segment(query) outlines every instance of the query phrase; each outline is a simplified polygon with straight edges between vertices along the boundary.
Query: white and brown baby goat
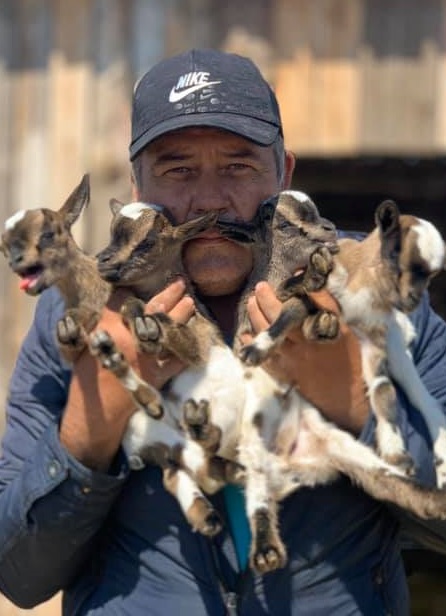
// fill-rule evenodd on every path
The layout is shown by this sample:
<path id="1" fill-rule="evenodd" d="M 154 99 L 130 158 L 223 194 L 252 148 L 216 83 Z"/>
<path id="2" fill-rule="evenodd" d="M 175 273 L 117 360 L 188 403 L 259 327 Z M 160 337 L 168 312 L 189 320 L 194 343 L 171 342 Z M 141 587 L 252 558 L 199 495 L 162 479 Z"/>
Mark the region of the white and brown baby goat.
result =
<path id="1" fill-rule="evenodd" d="M 446 487 L 446 418 L 440 404 L 428 393 L 419 376 L 408 352 L 408 347 L 415 333 L 407 314 L 416 308 L 431 279 L 445 267 L 445 244 L 439 232 L 430 222 L 408 215 L 402 215 L 393 201 L 384 201 L 375 212 L 376 228 L 362 241 L 349 238 L 339 240 L 339 253 L 333 257 L 327 253 L 320 255 L 319 264 L 325 260 L 325 271 L 329 273 L 326 287 L 339 302 L 344 320 L 358 336 L 361 345 L 363 373 L 377 424 L 376 437 L 378 450 L 383 459 L 410 472 L 412 463 L 405 451 L 403 439 L 396 423 L 396 391 L 390 378 L 394 377 L 415 407 L 422 413 L 431 436 L 436 457 L 437 487 Z M 268 330 L 260 334 L 243 352 L 245 359 L 254 364 L 264 361 L 271 352 L 284 338 L 293 321 L 293 315 L 287 314 L 286 305 L 284 311 Z M 295 280 L 290 279 L 281 288 L 283 298 L 295 292 Z M 318 332 L 313 328 L 314 320 L 308 320 L 305 330 L 310 337 L 318 338 Z M 310 260 L 309 279 L 314 262 Z"/>

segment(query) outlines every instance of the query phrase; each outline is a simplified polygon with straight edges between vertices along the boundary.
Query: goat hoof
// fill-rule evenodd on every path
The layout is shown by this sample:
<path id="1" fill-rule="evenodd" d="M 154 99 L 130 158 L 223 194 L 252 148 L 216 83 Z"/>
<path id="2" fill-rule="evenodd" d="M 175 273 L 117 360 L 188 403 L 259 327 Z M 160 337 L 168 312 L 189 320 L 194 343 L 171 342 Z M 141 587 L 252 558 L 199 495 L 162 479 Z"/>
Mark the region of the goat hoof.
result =
<path id="1" fill-rule="evenodd" d="M 154 395 L 154 390 L 150 386 L 143 382 L 138 382 L 135 389 L 132 392 L 133 397 L 139 407 L 144 409 L 147 414 L 153 418 L 158 419 L 162 418 L 164 414 L 164 408 L 156 395 Z M 116 372 L 122 364 L 123 370 L 125 371 L 126 364 L 120 363 L 116 363 L 114 372 Z"/>
<path id="2" fill-rule="evenodd" d="M 209 537 L 212 537 L 221 532 L 223 525 L 220 516 L 215 510 L 211 510 L 208 514 L 203 521 L 203 523 L 198 530 L 202 534 Z"/>
<path id="3" fill-rule="evenodd" d="M 221 519 L 218 513 L 206 499 L 202 497 L 195 499 L 188 516 L 193 529 L 208 537 L 213 537 L 221 531 L 223 526 Z"/>
<path id="4" fill-rule="evenodd" d="M 152 402 L 151 404 L 147 405 L 146 410 L 149 415 L 153 418 L 156 419 L 160 419 L 162 418 L 164 414 L 164 410 L 163 406 L 159 403 L 154 403 Z"/>
<path id="5" fill-rule="evenodd" d="M 251 566 L 258 573 L 263 574 L 285 566 L 287 560 L 285 547 L 281 541 L 276 528 L 272 523 L 270 513 L 265 509 L 257 510 L 252 520 L 253 526 L 253 548 L 251 554 Z"/>
<path id="6" fill-rule="evenodd" d="M 336 338 L 339 334 L 339 320 L 336 314 L 326 311 L 321 311 L 319 314 L 315 324 L 318 338 L 332 339 Z"/>
<path id="7" fill-rule="evenodd" d="M 62 344 L 75 344 L 79 340 L 80 334 L 80 328 L 78 324 L 74 321 L 72 317 L 67 316 L 60 319 L 57 323 L 57 335 L 58 341 Z"/>
<path id="8" fill-rule="evenodd" d="M 240 464 L 236 462 L 230 461 L 225 461 L 225 477 L 227 482 L 240 486 L 246 486 L 246 471 L 245 467 Z"/>
<path id="9" fill-rule="evenodd" d="M 108 353 L 113 351 L 115 347 L 114 343 L 109 334 L 102 330 L 100 330 L 90 335 L 90 344 L 91 352 L 96 355 L 100 353 Z"/>
<path id="10" fill-rule="evenodd" d="M 258 574 L 264 574 L 284 567 L 287 559 L 285 551 L 283 547 L 279 545 L 266 545 L 259 549 L 252 555 L 251 562 L 252 567 Z"/>
<path id="11" fill-rule="evenodd" d="M 209 402 L 206 400 L 201 400 L 198 404 L 192 399 L 188 399 L 183 406 L 183 413 L 184 419 L 188 427 L 192 428 L 196 427 L 197 428 L 202 426 L 208 423 L 209 419 Z"/>
<path id="12" fill-rule="evenodd" d="M 186 430 L 192 439 L 199 442 L 206 451 L 215 453 L 219 448 L 221 440 L 221 430 L 216 426 L 210 423 L 210 408 L 209 401 L 204 399 L 197 403 L 192 399 L 188 399 L 183 406 L 183 416 Z"/>
<path id="13" fill-rule="evenodd" d="M 153 316 L 149 315 L 144 315 L 144 317 L 135 319 L 135 329 L 137 337 L 142 341 L 147 342 L 156 342 L 159 340 L 161 333 L 161 329 L 157 321 Z"/>
<path id="14" fill-rule="evenodd" d="M 408 478 L 414 477 L 416 473 L 415 465 L 412 459 L 408 454 L 404 453 L 399 453 L 392 455 L 382 455 L 383 459 L 389 464 L 396 467 L 402 471 Z"/>
<path id="15" fill-rule="evenodd" d="M 333 259 L 331 254 L 328 248 L 321 246 L 310 256 L 310 263 L 313 268 L 319 275 L 326 278 L 331 271 L 333 267 Z"/>
<path id="16" fill-rule="evenodd" d="M 136 471 L 138 470 L 142 470 L 145 466 L 145 465 L 142 459 L 139 455 L 134 454 L 130 455 L 129 454 L 128 460 L 129 468 Z"/>
<path id="17" fill-rule="evenodd" d="M 264 358 L 263 357 L 261 351 L 253 344 L 247 345 L 241 348 L 239 354 L 240 359 L 245 365 L 250 366 L 256 366 L 260 365 Z"/>

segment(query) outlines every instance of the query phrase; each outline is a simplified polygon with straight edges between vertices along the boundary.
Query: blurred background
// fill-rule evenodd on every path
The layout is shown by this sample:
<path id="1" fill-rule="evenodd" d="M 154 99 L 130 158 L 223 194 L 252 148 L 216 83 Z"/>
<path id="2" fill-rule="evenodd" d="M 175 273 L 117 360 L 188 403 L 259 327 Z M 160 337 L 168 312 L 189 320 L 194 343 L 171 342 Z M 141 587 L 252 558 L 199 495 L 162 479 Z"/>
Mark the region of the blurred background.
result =
<path id="1" fill-rule="evenodd" d="M 403 210 L 433 220 L 446 235 L 446 0 L 208 0 L 0 0 L 0 225 L 17 209 L 35 207 L 58 208 L 86 171 L 91 174 L 92 201 L 75 230 L 76 238 L 91 253 L 105 244 L 109 222 L 108 198 L 129 199 L 128 153 L 130 97 L 135 80 L 159 59 L 193 47 L 214 47 L 250 56 L 276 90 L 281 106 L 287 147 L 297 156 L 294 187 L 310 193 L 325 216 L 344 229 L 371 230 L 374 209 L 383 198 L 394 198 Z M 18 349 L 32 318 L 35 300 L 21 293 L 2 256 L 0 260 L 0 326 L 1 336 L 0 391 L 3 403 Z M 431 554 L 421 559 L 423 571 L 411 577 L 414 616 L 445 615 L 445 562 Z M 442 274 L 432 284 L 432 300 L 436 310 L 446 318 L 446 274 Z M 34 615 L 57 616 L 60 612 L 59 598 L 30 612 Z M 13 607 L 0 596 L 0 616 L 15 616 L 26 612 Z M 5 419 L 0 410 L 0 433 Z"/>

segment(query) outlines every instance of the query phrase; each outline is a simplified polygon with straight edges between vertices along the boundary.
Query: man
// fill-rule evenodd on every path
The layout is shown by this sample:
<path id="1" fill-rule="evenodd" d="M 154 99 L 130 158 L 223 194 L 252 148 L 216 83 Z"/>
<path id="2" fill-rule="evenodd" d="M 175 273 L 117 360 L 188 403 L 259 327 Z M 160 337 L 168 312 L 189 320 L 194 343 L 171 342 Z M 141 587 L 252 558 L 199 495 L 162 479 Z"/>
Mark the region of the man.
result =
<path id="1" fill-rule="evenodd" d="M 245 566 L 243 519 L 233 494 L 227 489 L 212 499 L 226 522 L 226 530 L 212 540 L 192 533 L 176 503 L 163 489 L 159 469 L 152 467 L 131 474 L 119 445 L 133 405 L 113 375 L 101 369 L 86 352 L 70 370 L 60 360 L 52 335 L 63 306 L 54 291 L 43 293 L 33 324 L 20 353 L 12 379 L 0 472 L 0 589 L 19 605 L 29 607 L 64 589 L 64 615 L 120 614 L 183 615 L 262 614 L 289 615 L 408 614 L 408 597 L 399 544 L 399 523 L 388 510 L 343 479 L 328 487 L 301 490 L 282 504 L 280 524 L 290 559 L 285 569 L 255 578 Z M 134 199 L 163 204 L 178 223 L 212 209 L 231 220 L 250 221 L 261 201 L 290 185 L 294 158 L 284 151 L 281 121 L 275 96 L 254 65 L 245 58 L 210 50 L 195 50 L 159 63 L 138 82 L 133 98 L 131 155 Z M 332 420 L 372 444 L 374 427 L 364 397 L 357 343 L 349 331 L 334 345 L 306 344 L 295 331 L 283 345 L 274 362 L 276 372 L 296 385 Z M 233 334 L 236 303 L 253 263 L 250 250 L 223 238 L 211 230 L 187 245 L 183 256 L 188 273 L 227 337 Z M 421 334 L 413 354 L 428 388 L 446 405 L 446 325 L 424 304 L 414 317 Z M 178 361 L 170 360 L 160 367 L 149 357 L 138 356 L 117 311 L 123 295 L 116 293 L 103 315 L 99 326 L 108 330 L 133 364 L 158 388 L 183 368 Z M 433 464 L 424 428 L 402 396 L 398 421 L 417 465 L 418 479 L 426 485 L 433 484 Z M 162 310 L 184 323 L 194 311 L 192 299 L 184 295 L 184 283 L 179 279 L 147 303 L 147 312 Z M 248 306 L 254 332 L 263 329 L 277 314 L 281 305 L 266 283 L 260 283 Z"/>

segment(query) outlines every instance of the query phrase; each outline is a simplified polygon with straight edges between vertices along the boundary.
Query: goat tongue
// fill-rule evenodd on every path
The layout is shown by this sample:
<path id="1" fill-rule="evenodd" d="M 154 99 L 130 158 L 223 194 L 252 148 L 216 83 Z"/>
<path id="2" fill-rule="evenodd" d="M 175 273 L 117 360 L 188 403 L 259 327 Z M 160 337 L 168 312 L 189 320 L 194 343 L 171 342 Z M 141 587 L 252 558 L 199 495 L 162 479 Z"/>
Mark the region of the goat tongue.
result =
<path id="1" fill-rule="evenodd" d="M 19 285 L 20 290 L 28 291 L 27 290 L 36 282 L 38 278 L 38 274 L 33 274 L 35 275 L 24 276 L 26 277 L 21 278 Z"/>

